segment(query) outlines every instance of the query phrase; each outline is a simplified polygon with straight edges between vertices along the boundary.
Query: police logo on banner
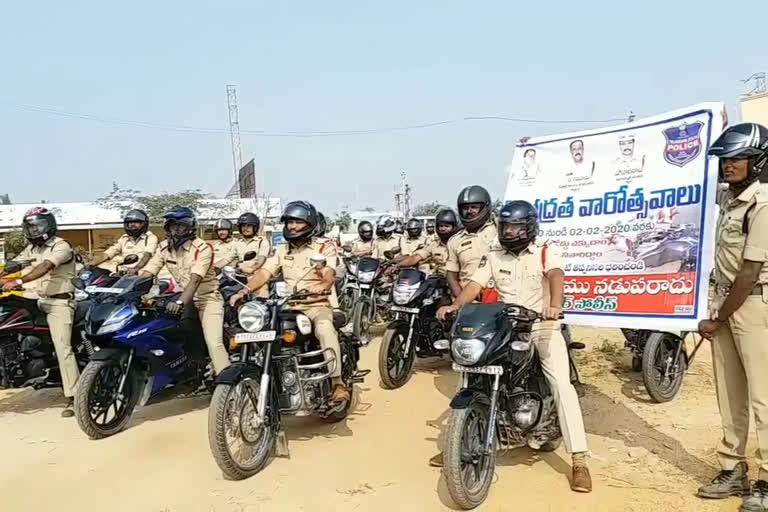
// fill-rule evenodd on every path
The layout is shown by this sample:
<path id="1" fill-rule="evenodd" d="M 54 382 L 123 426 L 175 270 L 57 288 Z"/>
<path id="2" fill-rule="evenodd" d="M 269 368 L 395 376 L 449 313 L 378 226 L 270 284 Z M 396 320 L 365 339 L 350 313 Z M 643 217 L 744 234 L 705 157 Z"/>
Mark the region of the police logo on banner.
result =
<path id="1" fill-rule="evenodd" d="M 695 159 L 701 152 L 702 145 L 700 136 L 704 123 L 698 121 L 690 124 L 685 123 L 681 125 L 665 129 L 663 133 L 667 141 L 664 152 L 664 158 L 670 164 L 682 167 Z"/>

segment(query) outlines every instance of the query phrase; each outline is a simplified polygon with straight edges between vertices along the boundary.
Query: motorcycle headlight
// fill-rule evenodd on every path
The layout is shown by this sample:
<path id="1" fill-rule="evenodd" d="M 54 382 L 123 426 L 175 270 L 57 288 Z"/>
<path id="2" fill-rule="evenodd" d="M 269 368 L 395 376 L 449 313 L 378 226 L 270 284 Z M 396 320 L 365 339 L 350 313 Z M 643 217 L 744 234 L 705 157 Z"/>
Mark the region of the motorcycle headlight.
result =
<path id="1" fill-rule="evenodd" d="M 77 301 L 81 301 L 87 299 L 88 299 L 89 295 L 85 291 L 77 289 L 76 289 L 74 293 L 75 300 Z"/>
<path id="2" fill-rule="evenodd" d="M 134 316 L 138 315 L 138 311 L 136 307 L 132 305 L 126 305 L 120 309 L 113 312 L 104 322 L 95 334 L 100 335 L 108 334 L 119 330 L 129 323 Z"/>
<path id="3" fill-rule="evenodd" d="M 467 339 L 458 338 L 453 340 L 451 347 L 452 355 L 455 362 L 461 365 L 472 365 L 478 362 L 482 355 L 485 349 L 485 342 L 482 340 L 477 338 Z"/>
<path id="4" fill-rule="evenodd" d="M 363 272 L 359 272 L 358 275 L 358 280 L 362 283 L 366 283 L 366 284 L 370 283 L 374 280 L 375 272 L 376 271 L 365 271 Z"/>
<path id="5" fill-rule="evenodd" d="M 248 302 L 241 306 L 238 312 L 238 320 L 242 328 L 249 332 L 258 332 L 266 325 L 269 319 L 269 312 L 267 306 L 260 302 L 252 301 L 253 302 Z"/>
<path id="6" fill-rule="evenodd" d="M 421 283 L 417 283 L 415 284 L 398 284 L 394 286 L 392 294 L 393 294 L 393 302 L 397 305 L 403 305 L 408 303 L 412 300 L 418 289 Z"/>

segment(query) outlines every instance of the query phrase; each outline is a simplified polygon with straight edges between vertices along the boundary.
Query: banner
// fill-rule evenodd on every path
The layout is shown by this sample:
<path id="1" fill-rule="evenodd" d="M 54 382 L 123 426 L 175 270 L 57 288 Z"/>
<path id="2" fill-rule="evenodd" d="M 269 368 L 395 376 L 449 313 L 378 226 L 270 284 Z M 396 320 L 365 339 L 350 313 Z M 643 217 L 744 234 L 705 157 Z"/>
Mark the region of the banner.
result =
<path id="1" fill-rule="evenodd" d="M 254 198 L 256 194 L 255 181 L 255 168 L 254 159 L 252 159 L 244 165 L 238 172 L 238 183 L 240 198 Z"/>
<path id="2" fill-rule="evenodd" d="M 678 330 L 695 329 L 699 319 L 707 317 L 708 283 L 713 264 L 714 229 L 716 218 L 717 161 L 706 157 L 706 149 L 722 130 L 724 105 L 718 103 L 707 103 L 609 128 L 531 139 L 516 147 L 504 200 L 523 199 L 533 202 L 539 213 L 539 241 L 558 247 L 563 255 L 565 275 L 565 311 L 567 324 Z"/>

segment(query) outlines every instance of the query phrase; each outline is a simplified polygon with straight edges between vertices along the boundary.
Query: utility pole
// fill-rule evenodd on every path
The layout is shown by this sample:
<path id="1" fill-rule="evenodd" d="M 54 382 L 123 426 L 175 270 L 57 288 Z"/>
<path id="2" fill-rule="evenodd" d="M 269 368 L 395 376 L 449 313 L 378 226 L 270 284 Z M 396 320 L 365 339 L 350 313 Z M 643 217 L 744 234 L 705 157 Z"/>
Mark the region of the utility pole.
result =
<path id="1" fill-rule="evenodd" d="M 627 122 L 631 122 L 635 121 L 636 117 L 635 113 L 631 110 L 630 111 L 628 117 Z"/>
<path id="2" fill-rule="evenodd" d="M 228 195 L 240 196 L 239 185 L 239 171 L 242 167 L 242 150 L 240 138 L 239 118 L 236 89 L 234 85 L 226 85 L 230 132 L 235 182 Z"/>

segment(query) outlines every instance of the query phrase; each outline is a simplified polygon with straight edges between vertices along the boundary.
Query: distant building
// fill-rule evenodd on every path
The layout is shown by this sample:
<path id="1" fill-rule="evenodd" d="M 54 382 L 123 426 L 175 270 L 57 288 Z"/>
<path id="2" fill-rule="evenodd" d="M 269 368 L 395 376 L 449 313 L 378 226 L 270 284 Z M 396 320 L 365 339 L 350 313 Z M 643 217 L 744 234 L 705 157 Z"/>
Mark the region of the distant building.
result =
<path id="1" fill-rule="evenodd" d="M 20 204 L 0 205 L 0 262 L 4 261 L 3 238 L 7 232 L 19 231 L 24 214 L 33 207 L 43 206 L 53 212 L 57 219 L 59 236 L 67 240 L 78 250 L 85 251 L 92 255 L 99 254 L 112 244 L 124 233 L 121 210 L 117 208 L 108 208 L 96 202 L 76 202 L 70 203 Z M 280 198 L 270 198 L 267 202 L 261 199 L 226 199 L 208 200 L 212 207 L 204 209 L 199 214 L 198 221 L 200 236 L 207 239 L 213 238 L 213 224 L 220 218 L 228 218 L 234 220 L 241 214 L 249 210 L 261 215 L 268 211 L 267 219 L 262 219 L 262 225 L 274 222 L 282 211 Z M 161 225 L 152 225 L 151 229 L 161 240 L 166 238 Z M 266 225 L 266 229 L 271 236 L 271 227 Z"/>
<path id="2" fill-rule="evenodd" d="M 768 127 L 768 92 L 761 92 L 743 96 L 740 101 L 741 107 L 741 117 L 743 122 L 752 122 L 762 124 Z"/>

